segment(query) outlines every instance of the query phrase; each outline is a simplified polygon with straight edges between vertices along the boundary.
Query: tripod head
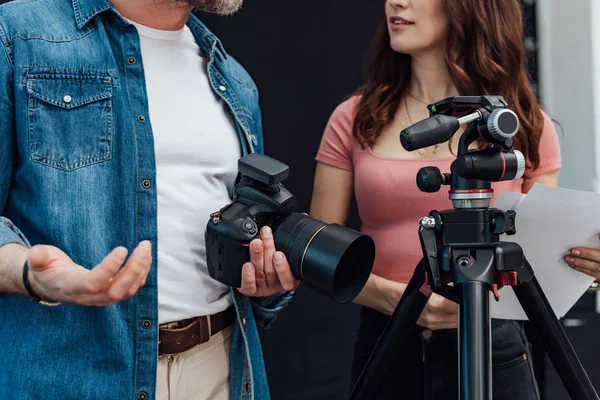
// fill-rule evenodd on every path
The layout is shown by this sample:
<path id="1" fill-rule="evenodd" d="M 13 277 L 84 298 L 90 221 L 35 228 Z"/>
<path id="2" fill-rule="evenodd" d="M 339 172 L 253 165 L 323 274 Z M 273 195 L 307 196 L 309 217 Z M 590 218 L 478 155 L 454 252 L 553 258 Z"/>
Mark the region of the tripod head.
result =
<path id="1" fill-rule="evenodd" d="M 488 293 L 493 292 L 497 301 L 501 286 L 512 286 L 523 309 L 544 339 L 552 360 L 573 399 L 600 400 L 568 341 L 521 248 L 517 243 L 501 241 L 501 234 L 515 235 L 515 210 L 504 211 L 490 207 L 493 192 L 490 182 L 517 179 L 525 172 L 525 160 L 522 153 L 514 149 L 512 139 L 520 129 L 517 115 L 507 108 L 507 102 L 500 96 L 481 96 L 476 97 L 452 97 L 428 106 L 430 117 L 402 131 L 400 139 L 404 149 L 411 151 L 449 140 L 463 124 L 469 124 L 459 142 L 457 159 L 451 164 L 451 173 L 442 174 L 438 168 L 428 167 L 419 170 L 417 184 L 422 192 L 438 192 L 442 185 L 450 185 L 449 194 L 455 209 L 440 211 L 433 210 L 419 221 L 419 234 L 423 257 L 417 265 L 401 299 L 353 389 L 349 400 L 373 400 L 378 398 L 378 387 L 382 382 L 386 369 L 411 335 L 432 294 L 436 293 L 459 304 L 460 400 L 492 399 L 491 318 Z M 485 143 L 485 149 L 468 149 L 475 140 Z"/>
<path id="2" fill-rule="evenodd" d="M 401 145 L 408 151 L 412 151 L 447 141 L 455 134 L 462 125 L 469 124 L 459 142 L 457 159 L 451 164 L 451 172 L 442 174 L 437 167 L 426 167 L 421 169 L 417 175 L 417 185 L 421 191 L 430 193 L 439 191 L 442 185 L 450 185 L 449 197 L 452 201 L 454 208 L 478 208 L 489 207 L 493 194 L 490 182 L 517 179 L 522 177 L 526 167 L 524 155 L 514 147 L 512 138 L 519 132 L 519 121 L 517 115 L 509 109 L 507 103 L 502 96 L 458 96 L 445 99 L 428 106 L 430 117 L 403 130 L 400 136 Z M 488 145 L 483 149 L 468 149 L 475 140 Z"/>
<path id="3" fill-rule="evenodd" d="M 473 256 L 465 257 L 463 253 L 456 257 L 450 254 L 467 244 L 470 249 L 496 246 L 500 241 L 500 235 L 505 233 L 510 235 L 515 233 L 515 211 L 503 211 L 490 208 L 494 193 L 490 182 L 519 179 L 525 171 L 525 158 L 521 152 L 514 149 L 513 138 L 519 130 L 519 120 L 502 96 L 459 96 L 445 99 L 428 106 L 430 117 L 403 130 L 400 136 L 401 143 L 406 150 L 411 151 L 447 141 L 457 132 L 462 125 L 469 124 L 459 140 L 457 158 L 451 165 L 451 173 L 441 173 L 437 167 L 424 167 L 417 173 L 417 185 L 421 191 L 431 193 L 439 191 L 442 185 L 450 185 L 449 196 L 455 210 L 431 211 L 430 215 L 421 219 L 419 229 L 426 271 L 429 284 L 434 291 L 451 299 L 458 295 L 456 288 L 447 286 L 451 282 L 458 284 L 465 280 L 472 271 Z M 514 281 L 514 273 L 507 277 L 501 266 L 495 269 L 498 275 L 495 279 L 498 287 Z M 472 149 L 468 148 L 476 141 L 482 145 Z M 485 279 L 494 280 L 493 274 Z"/>

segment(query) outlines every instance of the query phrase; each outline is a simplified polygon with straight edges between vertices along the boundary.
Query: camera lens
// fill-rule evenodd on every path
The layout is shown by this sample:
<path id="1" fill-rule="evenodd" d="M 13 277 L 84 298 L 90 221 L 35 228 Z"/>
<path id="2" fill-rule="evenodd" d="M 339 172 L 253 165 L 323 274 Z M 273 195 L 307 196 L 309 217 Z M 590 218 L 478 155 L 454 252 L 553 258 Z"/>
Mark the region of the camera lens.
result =
<path id="1" fill-rule="evenodd" d="M 355 231 L 336 224 L 327 224 L 303 214 L 295 213 L 282 220 L 274 230 L 274 234 L 276 247 L 286 255 L 295 276 L 313 289 L 333 298 L 337 303 L 347 303 L 353 300 L 360 292 L 369 278 L 375 258 L 375 246 L 372 239 Z"/>

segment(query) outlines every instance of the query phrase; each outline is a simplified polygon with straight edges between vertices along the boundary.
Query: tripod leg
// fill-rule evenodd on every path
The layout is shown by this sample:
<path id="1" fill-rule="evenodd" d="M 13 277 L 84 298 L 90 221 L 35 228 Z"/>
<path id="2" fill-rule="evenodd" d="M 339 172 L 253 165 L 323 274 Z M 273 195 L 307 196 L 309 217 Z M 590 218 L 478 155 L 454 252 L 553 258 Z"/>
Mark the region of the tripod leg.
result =
<path id="1" fill-rule="evenodd" d="M 393 358 L 397 355 L 398 351 L 406 341 L 415 326 L 431 295 L 431 290 L 421 290 L 425 283 L 425 269 L 422 260 L 416 268 L 412 278 L 407 287 L 386 328 L 357 381 L 350 396 L 350 400 L 370 400 L 375 399 L 383 376 Z"/>
<path id="2" fill-rule="evenodd" d="M 534 274 L 530 264 L 525 259 L 525 270 L 519 273 L 519 284 L 512 287 L 515 293 L 529 319 L 538 330 L 546 348 L 547 352 L 572 399 L 577 400 L 599 400 L 598 396 L 595 390 L 560 324 Z"/>
<path id="3" fill-rule="evenodd" d="M 460 400 L 492 400 L 491 367 L 491 339 L 489 303 L 489 295 L 490 287 L 485 282 L 471 281 L 461 284 L 460 319 L 459 335 L 460 339 Z"/>

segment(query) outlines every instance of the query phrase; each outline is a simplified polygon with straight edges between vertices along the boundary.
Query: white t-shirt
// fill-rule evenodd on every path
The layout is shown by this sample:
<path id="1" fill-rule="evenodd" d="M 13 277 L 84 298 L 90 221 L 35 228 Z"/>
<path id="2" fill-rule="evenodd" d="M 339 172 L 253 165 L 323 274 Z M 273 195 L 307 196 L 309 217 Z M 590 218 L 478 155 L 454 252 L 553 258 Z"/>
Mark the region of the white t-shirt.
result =
<path id="1" fill-rule="evenodd" d="M 237 163 L 241 155 L 240 143 L 234 122 L 226 109 L 226 105 L 211 89 L 206 70 L 206 61 L 189 28 L 178 31 L 165 31 L 153 29 L 131 22 L 139 31 L 149 104 L 150 119 L 154 136 L 157 167 L 158 215 L 158 286 L 159 324 L 204 315 L 211 315 L 226 309 L 234 302 L 228 287 L 212 279 L 207 271 L 204 233 L 211 213 L 230 203 L 233 186 L 238 171 Z"/>

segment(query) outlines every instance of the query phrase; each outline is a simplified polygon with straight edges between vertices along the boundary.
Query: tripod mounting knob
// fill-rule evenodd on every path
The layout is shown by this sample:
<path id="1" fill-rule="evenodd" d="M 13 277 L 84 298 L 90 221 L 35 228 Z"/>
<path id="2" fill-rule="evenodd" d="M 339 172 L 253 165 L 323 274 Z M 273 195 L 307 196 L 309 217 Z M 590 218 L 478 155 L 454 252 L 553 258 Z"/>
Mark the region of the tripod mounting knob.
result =
<path id="1" fill-rule="evenodd" d="M 433 217 L 427 216 L 425 217 L 423 217 L 420 221 L 420 226 L 425 229 L 429 230 L 431 229 L 435 229 L 437 225 L 436 226 L 436 221 Z"/>
<path id="2" fill-rule="evenodd" d="M 494 230 L 493 234 L 503 234 L 512 235 L 516 234 L 516 222 L 515 224 L 516 216 L 516 212 L 512 210 L 505 211 L 497 210 L 494 216 L 493 223 Z"/>
<path id="3" fill-rule="evenodd" d="M 450 174 L 442 174 L 438 167 L 425 167 L 420 169 L 417 175 L 417 185 L 422 192 L 431 193 L 438 192 L 442 185 L 449 184 L 450 182 Z"/>

